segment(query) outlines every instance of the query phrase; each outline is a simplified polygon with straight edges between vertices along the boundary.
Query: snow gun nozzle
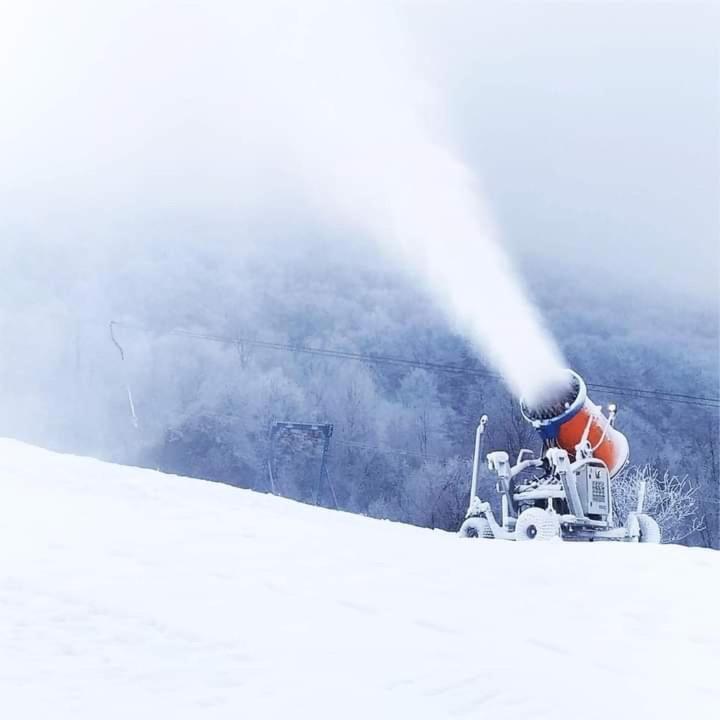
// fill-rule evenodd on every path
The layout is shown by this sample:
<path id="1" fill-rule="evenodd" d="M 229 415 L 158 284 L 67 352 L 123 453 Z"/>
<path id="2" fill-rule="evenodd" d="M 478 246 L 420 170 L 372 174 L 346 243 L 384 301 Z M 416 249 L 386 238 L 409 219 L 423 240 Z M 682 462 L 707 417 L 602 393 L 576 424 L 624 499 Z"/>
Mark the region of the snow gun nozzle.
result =
<path id="1" fill-rule="evenodd" d="M 584 402 L 586 395 L 585 383 L 579 375 L 568 369 L 563 371 L 561 375 L 549 382 L 545 389 L 531 398 L 525 397 L 521 399 L 520 403 L 523 416 L 536 427 L 559 418 Z"/>

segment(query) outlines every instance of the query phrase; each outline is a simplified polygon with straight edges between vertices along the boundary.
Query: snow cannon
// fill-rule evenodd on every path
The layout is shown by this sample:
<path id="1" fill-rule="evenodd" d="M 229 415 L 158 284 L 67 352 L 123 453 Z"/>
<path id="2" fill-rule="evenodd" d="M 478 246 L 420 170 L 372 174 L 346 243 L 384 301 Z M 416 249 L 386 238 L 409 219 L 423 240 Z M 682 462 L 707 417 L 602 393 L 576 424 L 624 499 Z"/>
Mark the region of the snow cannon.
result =
<path id="1" fill-rule="evenodd" d="M 488 418 L 483 415 L 477 428 L 474 453 L 469 507 L 459 533 L 461 537 L 511 540 L 515 541 L 538 540 L 592 541 L 599 540 L 656 543 L 661 541 L 661 532 L 657 522 L 643 510 L 645 499 L 644 485 L 638 489 L 638 503 L 631 512 L 621 509 L 623 517 L 615 517 L 612 478 L 624 468 L 629 456 L 628 440 L 615 427 L 616 407 L 610 404 L 608 416 L 588 398 L 586 385 L 578 373 L 565 369 L 555 382 L 549 382 L 541 395 L 521 400 L 521 413 L 539 432 L 544 441 L 541 458 L 528 448 L 521 449 L 514 464 L 506 450 L 491 451 L 486 457 L 488 469 L 496 475 L 496 489 L 500 497 L 501 516 L 498 520 L 490 503 L 477 497 L 484 436 Z"/>
<path id="2" fill-rule="evenodd" d="M 611 478 L 616 476 L 627 464 L 629 456 L 629 445 L 625 436 L 614 427 L 616 406 L 610 404 L 607 418 L 603 413 L 601 407 L 593 403 L 587 394 L 587 387 L 580 375 L 569 369 L 564 372 L 564 380 L 538 400 L 530 402 L 523 398 L 520 403 L 523 416 L 537 429 L 543 439 L 546 448 L 561 448 L 567 452 L 571 460 L 591 455 L 603 461 L 607 467 Z"/>

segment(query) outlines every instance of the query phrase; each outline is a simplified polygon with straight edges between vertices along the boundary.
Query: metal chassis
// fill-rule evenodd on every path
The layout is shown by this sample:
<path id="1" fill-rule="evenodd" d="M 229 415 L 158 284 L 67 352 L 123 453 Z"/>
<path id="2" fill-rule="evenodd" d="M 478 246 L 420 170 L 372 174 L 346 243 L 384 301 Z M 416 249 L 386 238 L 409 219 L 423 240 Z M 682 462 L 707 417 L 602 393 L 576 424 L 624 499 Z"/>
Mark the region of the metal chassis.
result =
<path id="1" fill-rule="evenodd" d="M 525 500 L 541 501 L 547 499 L 547 512 L 554 512 L 553 499 L 564 499 L 572 513 L 558 516 L 562 540 L 609 541 L 620 541 L 637 542 L 640 530 L 634 525 L 615 527 L 613 521 L 611 496 L 609 512 L 606 520 L 596 520 L 588 517 L 584 514 L 575 479 L 575 471 L 581 464 L 604 464 L 582 448 L 578 447 L 578 461 L 571 463 L 566 451 L 559 448 L 549 448 L 545 455 L 551 466 L 553 472 L 560 480 L 559 484 L 548 485 L 517 493 L 513 492 L 512 479 L 522 471 L 531 467 L 540 467 L 544 461 L 532 458 L 533 453 L 527 449 L 521 451 L 515 464 L 511 466 L 508 454 L 502 450 L 487 455 L 488 468 L 498 474 L 497 489 L 501 497 L 502 519 L 498 522 L 489 503 L 481 501 L 477 496 L 477 481 L 487 416 L 483 414 L 476 432 L 470 500 L 466 518 L 482 517 L 487 520 L 495 539 L 516 540 L 515 528 L 518 506 Z M 642 513 L 643 491 L 636 511 Z"/>

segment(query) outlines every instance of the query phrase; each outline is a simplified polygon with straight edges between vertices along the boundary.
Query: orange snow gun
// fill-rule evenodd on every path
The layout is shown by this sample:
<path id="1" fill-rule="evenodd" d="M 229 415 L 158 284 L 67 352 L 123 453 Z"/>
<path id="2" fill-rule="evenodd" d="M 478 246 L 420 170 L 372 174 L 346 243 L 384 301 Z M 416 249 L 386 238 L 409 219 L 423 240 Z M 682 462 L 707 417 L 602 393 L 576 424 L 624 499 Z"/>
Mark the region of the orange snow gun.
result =
<path id="1" fill-rule="evenodd" d="M 603 461 L 608 469 L 610 477 L 617 475 L 627 464 L 629 456 L 629 445 L 625 436 L 614 427 L 616 409 L 614 405 L 609 405 L 609 417 L 604 416 L 601 408 L 588 397 L 586 384 L 578 374 L 571 370 L 567 370 L 567 381 L 553 398 L 530 404 L 522 399 L 521 406 L 522 415 L 539 431 L 547 448 L 557 447 L 566 451 L 572 460 L 591 455 Z"/>
<path id="2" fill-rule="evenodd" d="M 657 543 L 662 540 L 658 523 L 643 510 L 645 490 L 640 486 L 636 510 L 628 513 L 621 524 L 616 521 L 611 478 L 620 473 L 628 461 L 629 449 L 627 438 L 614 427 L 616 408 L 610 404 L 608 416 L 588 398 L 586 385 L 578 374 L 570 370 L 565 370 L 548 382 L 542 394 L 520 400 L 523 416 L 539 431 L 544 441 L 542 457 L 536 458 L 532 449 L 522 449 L 513 465 L 507 451 L 499 450 L 487 454 L 488 469 L 497 475 L 496 489 L 500 495 L 501 518 L 498 523 L 490 503 L 477 496 L 479 466 L 487 417 L 483 415 L 477 428 L 470 501 L 465 520 L 459 531 L 460 536 L 518 541 L 535 540 L 610 540 Z"/>

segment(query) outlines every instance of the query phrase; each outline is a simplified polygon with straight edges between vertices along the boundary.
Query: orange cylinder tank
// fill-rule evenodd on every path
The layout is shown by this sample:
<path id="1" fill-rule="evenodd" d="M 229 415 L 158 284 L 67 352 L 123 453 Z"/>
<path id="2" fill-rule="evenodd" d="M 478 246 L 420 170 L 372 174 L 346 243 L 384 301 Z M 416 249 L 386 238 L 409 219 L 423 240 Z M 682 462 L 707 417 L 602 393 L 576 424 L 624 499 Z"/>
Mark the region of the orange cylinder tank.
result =
<path id="1" fill-rule="evenodd" d="M 586 442 L 593 454 L 607 465 L 611 477 L 619 473 L 628 462 L 629 454 L 629 445 L 625 436 L 611 425 L 610 421 L 604 416 L 600 407 L 596 405 L 588 398 L 586 386 L 580 375 L 568 369 L 569 379 L 568 386 L 561 391 L 557 397 L 529 406 L 525 401 L 521 401 L 521 409 L 524 416 L 540 433 L 547 446 L 559 447 L 567 451 L 571 459 L 575 459 L 578 446 Z"/>

